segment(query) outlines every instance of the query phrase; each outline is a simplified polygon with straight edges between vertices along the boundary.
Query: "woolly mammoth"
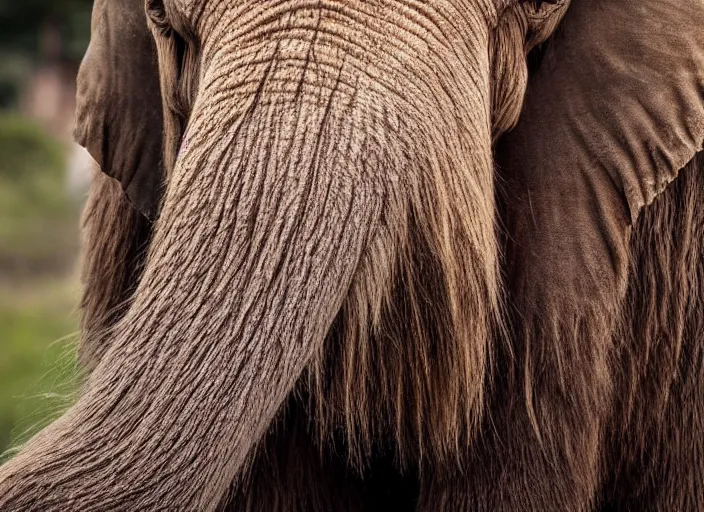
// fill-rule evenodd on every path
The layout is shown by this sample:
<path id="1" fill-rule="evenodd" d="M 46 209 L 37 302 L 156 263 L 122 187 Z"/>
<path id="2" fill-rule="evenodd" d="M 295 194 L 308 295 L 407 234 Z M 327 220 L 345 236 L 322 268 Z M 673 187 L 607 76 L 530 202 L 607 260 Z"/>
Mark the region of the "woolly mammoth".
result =
<path id="1" fill-rule="evenodd" d="M 88 375 L 78 402 L 0 470 L 0 510 L 36 510 L 465 511 L 700 510 L 704 503 L 702 352 L 697 341 L 704 328 L 699 288 L 704 268 L 699 242 L 704 226 L 704 185 L 695 156 L 704 138 L 704 7 L 694 0 L 579 0 L 547 2 L 508 0 L 359 1 L 345 0 L 147 0 L 96 0 L 91 44 L 79 76 L 78 136 L 108 175 L 95 178 L 85 216 L 86 249 L 81 356 Z M 557 33 L 525 64 L 527 54 L 559 26 Z"/>

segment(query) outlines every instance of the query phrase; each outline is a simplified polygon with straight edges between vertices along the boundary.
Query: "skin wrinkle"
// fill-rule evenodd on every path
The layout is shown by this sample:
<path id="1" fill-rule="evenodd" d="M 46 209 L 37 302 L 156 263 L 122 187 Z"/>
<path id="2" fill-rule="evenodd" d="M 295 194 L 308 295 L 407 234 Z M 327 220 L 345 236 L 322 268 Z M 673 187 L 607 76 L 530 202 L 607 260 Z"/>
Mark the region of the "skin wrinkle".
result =
<path id="1" fill-rule="evenodd" d="M 441 58 L 439 55 L 432 63 L 428 65 L 428 72 L 432 75 L 436 73 L 436 69 L 438 64 L 442 64 L 446 59 Z M 388 52 L 384 51 L 384 58 L 379 60 L 382 63 L 392 58 L 394 58 L 392 54 L 388 54 Z M 406 59 L 406 62 L 412 61 L 416 61 L 417 57 L 414 56 L 421 50 L 416 51 L 412 52 L 411 51 L 412 59 Z M 472 64 L 471 59 L 471 53 L 467 53 L 462 57 L 466 58 L 463 60 L 469 60 L 469 63 Z M 371 21 L 375 18 L 369 17 L 359 21 L 361 22 Z M 344 39 L 337 41 L 337 43 L 344 44 L 348 44 L 346 39 L 342 38 Z M 409 77 L 409 82 L 412 83 L 416 78 L 412 76 Z M 432 49 L 434 45 L 430 45 L 426 44 L 424 47 Z M 352 16 L 356 11 L 355 10 L 348 10 Z M 470 40 L 469 44 L 469 48 L 475 45 Z M 237 33 L 232 35 L 232 39 L 237 38 Z M 439 44 L 448 44 L 446 42 L 438 41 Z M 380 33 L 388 33 L 388 30 L 384 30 Z M 263 35 L 268 37 L 272 35 L 268 33 Z M 368 23 L 367 25 L 371 24 L 373 28 L 374 24 L 372 23 Z M 257 36 L 257 39 L 261 40 L 261 37 Z M 458 60 L 461 64 L 462 59 Z M 451 48 L 452 48 L 452 45 L 447 45 Z M 403 47 L 398 49 L 402 51 Z M 366 47 L 361 49 L 366 50 Z M 399 68 L 403 70 L 403 67 Z M 335 4 L 331 4 L 334 6 Z"/>

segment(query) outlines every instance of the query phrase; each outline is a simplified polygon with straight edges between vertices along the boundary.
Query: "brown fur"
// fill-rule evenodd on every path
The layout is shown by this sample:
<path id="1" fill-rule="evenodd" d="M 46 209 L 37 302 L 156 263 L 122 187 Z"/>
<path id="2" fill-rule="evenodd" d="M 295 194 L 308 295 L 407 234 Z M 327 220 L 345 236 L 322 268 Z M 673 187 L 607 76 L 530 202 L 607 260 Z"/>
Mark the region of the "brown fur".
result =
<path id="1" fill-rule="evenodd" d="M 629 290 L 624 305 L 617 354 L 611 365 L 617 388 L 614 412 L 606 430 L 606 448 L 603 459 L 605 479 L 603 498 L 606 503 L 604 510 L 653 512 L 698 511 L 704 510 L 704 379 L 704 301 L 702 294 L 704 277 L 704 155 L 700 153 L 680 174 L 679 178 L 648 208 L 635 226 L 631 246 L 631 276 Z"/>
<path id="2" fill-rule="evenodd" d="M 463 474 L 431 466 L 426 469 L 420 511 L 484 510 L 488 511 L 565 510 L 641 511 L 666 512 L 704 510 L 704 491 L 701 484 L 704 473 L 704 441 L 701 418 L 704 411 L 704 358 L 701 341 L 704 334 L 704 305 L 700 291 L 704 272 L 704 251 L 701 242 L 704 231 L 704 163 L 700 154 L 682 172 L 680 177 L 640 217 L 630 242 L 629 290 L 610 327 L 613 339 L 600 370 L 585 387 L 574 379 L 595 365 L 561 356 L 562 372 L 543 358 L 538 365 L 531 365 L 518 348 L 516 357 L 506 353 L 499 365 L 512 361 L 524 385 L 529 377 L 532 393 L 526 402 L 520 401 L 521 392 L 510 378 L 500 383 L 484 429 Z M 543 411 L 558 411 L 553 417 L 536 414 L 537 425 L 531 417 L 531 399 L 536 396 L 553 401 L 564 395 L 575 404 L 545 402 Z M 578 331 L 588 347 L 595 333 L 607 331 L 600 321 L 584 319 L 584 328 Z M 595 446 L 588 451 L 570 448 L 570 439 L 583 440 L 592 438 Z M 569 411 L 581 409 L 602 410 L 601 414 L 570 417 Z M 580 405 L 580 397 L 603 397 L 603 404 Z M 547 339 L 544 333 L 536 331 L 516 340 Z M 544 352 L 553 358 L 565 352 L 553 345 Z M 561 374 L 572 386 L 570 396 L 562 390 Z M 546 391 L 540 391 L 541 380 L 554 381 Z M 585 452 L 592 456 L 586 460 L 579 457 Z"/>
<path id="3" fill-rule="evenodd" d="M 81 302 L 81 315 L 79 355 L 82 364 L 87 370 L 95 367 L 110 344 L 111 330 L 128 310 L 132 296 L 138 285 L 143 268 L 145 254 L 149 244 L 152 224 L 131 205 L 117 182 L 100 173 L 94 175 L 82 220 L 83 246 L 82 276 L 83 280 L 83 294 Z"/>
<path id="4" fill-rule="evenodd" d="M 704 379 L 700 339 L 703 333 L 700 289 L 704 260 L 699 242 L 704 231 L 702 162 L 698 159 L 691 163 L 676 182 L 646 211 L 636 226 L 631 244 L 632 259 L 630 284 L 623 312 L 623 341 L 617 344 L 619 354 L 613 358 L 611 374 L 616 375 L 616 407 L 606 428 L 607 450 L 603 452 L 604 511 L 692 511 L 702 509 L 701 480 L 704 472 L 699 419 L 704 402 L 700 383 Z M 326 461 L 322 470 L 316 457 L 310 458 L 317 450 L 298 427 L 285 429 L 285 437 L 276 428 L 269 437 L 273 445 L 266 450 L 267 455 L 252 474 L 242 498 L 232 497 L 231 510 L 293 510 L 283 503 L 299 503 L 302 510 L 368 510 L 357 508 L 365 493 L 361 484 L 337 462 Z M 459 498 L 436 488 L 426 489 L 427 510 L 464 510 L 476 497 L 476 489 Z M 342 499 L 345 485 L 352 490 L 350 505 L 328 501 Z M 547 484 L 554 482 L 555 474 L 531 480 L 532 487 L 545 479 Z M 329 494 L 297 497 L 290 492 L 323 492 L 327 489 Z M 495 489 L 491 477 L 475 488 Z M 114 190 L 99 178 L 94 186 L 101 190 Z M 86 226 L 90 230 L 91 224 L 110 217 L 87 217 Z M 450 482 L 454 489 L 467 489 L 456 485 L 460 478 L 456 477 Z M 292 442 L 285 448 L 278 447 L 284 438 Z M 106 279 L 103 283 L 121 283 L 121 279 Z M 304 451 L 294 452 L 297 443 L 301 443 Z M 308 478 L 315 478 L 316 486 L 309 486 Z M 120 232 L 97 230 L 114 236 Z M 502 461 L 511 460 L 511 453 L 507 453 Z M 277 457 L 277 463 L 267 468 L 273 461 L 270 457 Z M 121 265 L 99 267 L 120 269 Z M 302 466 L 308 459 L 313 467 Z M 337 473 L 330 471 L 338 463 Z"/>
<path id="5" fill-rule="evenodd" d="M 631 228 L 642 208 L 653 200 L 701 145 L 704 126 L 701 23 L 704 11 L 697 2 L 649 0 L 635 4 L 624 0 L 574 1 L 561 33 L 548 45 L 542 67 L 533 73 L 519 126 L 498 147 L 499 179 L 506 196 L 502 211 L 507 233 L 507 286 L 512 324 L 511 351 L 499 343 L 497 386 L 491 393 L 482 433 L 470 450 L 465 471 L 430 464 L 423 468 L 422 506 L 425 510 L 474 508 L 480 511 L 589 511 L 597 505 L 603 479 L 604 451 L 613 427 L 613 409 L 633 390 L 621 388 L 622 371 L 615 362 L 622 354 L 618 331 L 629 281 L 629 259 L 632 253 L 641 258 L 638 247 L 629 248 Z M 697 495 L 680 489 L 663 510 L 680 502 L 694 507 Z M 636 332 L 662 329 L 633 308 L 628 311 L 641 325 Z M 662 219 L 658 233 L 665 238 L 677 227 Z M 672 272 L 670 268 L 657 268 L 666 257 L 655 254 L 657 273 Z M 683 300 L 661 296 L 667 289 L 659 289 L 651 300 Z M 680 312 L 672 307 L 675 318 L 667 318 L 667 325 L 676 325 Z M 698 413 L 695 404 L 680 404 L 690 414 Z M 645 371 L 625 358 L 635 374 Z M 643 394 L 637 404 L 651 409 Z M 612 492 L 630 494 L 616 483 Z M 677 337 L 667 340 L 677 353 Z M 702 433 L 692 420 L 695 436 Z M 696 271 L 684 272 L 695 281 Z M 672 371 L 664 364 L 665 376 Z"/>
<path id="6" fill-rule="evenodd" d="M 423 512 L 470 510 L 485 512 L 543 511 L 548 512 L 587 512 L 593 510 L 601 480 L 602 432 L 611 412 L 613 392 L 612 374 L 609 367 L 614 352 L 613 331 L 619 312 L 619 296 L 595 298 L 596 294 L 585 290 L 583 300 L 568 300 L 561 288 L 550 285 L 549 291 L 557 291 L 557 295 L 541 294 L 539 303 L 532 302 L 535 283 L 524 283 L 525 270 L 522 266 L 526 249 L 515 243 L 516 226 L 512 217 L 517 211 L 516 190 L 506 183 L 501 191 L 501 208 L 506 234 L 507 295 L 511 327 L 508 339 L 495 345 L 494 386 L 488 389 L 487 411 L 479 436 L 465 452 L 461 468 L 427 463 L 422 469 L 422 487 L 419 510 Z"/>
<path id="7" fill-rule="evenodd" d="M 198 91 L 198 83 L 200 71 L 200 50 L 198 40 L 181 16 L 170 16 L 165 9 L 163 0 L 148 0 L 146 10 L 150 27 L 155 40 L 159 64 L 159 74 L 164 122 L 163 145 L 164 165 L 167 176 L 173 170 L 186 126 Z"/>

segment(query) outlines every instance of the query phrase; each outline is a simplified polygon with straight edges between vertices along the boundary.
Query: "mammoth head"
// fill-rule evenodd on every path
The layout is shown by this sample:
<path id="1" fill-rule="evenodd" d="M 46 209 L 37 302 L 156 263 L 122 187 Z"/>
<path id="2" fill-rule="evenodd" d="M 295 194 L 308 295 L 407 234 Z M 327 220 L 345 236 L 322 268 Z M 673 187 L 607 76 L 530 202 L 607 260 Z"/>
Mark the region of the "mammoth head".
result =
<path id="1" fill-rule="evenodd" d="M 120 181 L 131 202 L 150 219 L 159 216 L 151 248 L 155 255 L 160 245 L 172 255 L 193 253 L 172 248 L 192 228 L 200 238 L 211 228 L 227 228 L 238 244 L 255 243 L 258 232 L 275 238 L 279 227 L 293 219 L 307 229 L 325 225 L 300 219 L 316 214 L 317 205 L 331 209 L 329 217 L 347 209 L 321 198 L 298 216 L 277 210 L 308 199 L 302 178 L 343 180 L 332 188 L 335 200 L 367 201 L 354 207 L 349 223 L 379 212 L 374 203 L 379 192 L 401 200 L 383 207 L 388 218 L 397 218 L 387 243 L 397 244 L 414 207 L 425 215 L 445 187 L 457 188 L 449 211 L 428 220 L 438 237 L 425 241 L 432 259 L 444 250 L 447 284 L 448 302 L 478 309 L 479 320 L 456 314 L 458 336 L 448 335 L 472 361 L 461 369 L 474 375 L 456 376 L 457 381 L 482 380 L 484 349 L 471 340 L 486 340 L 497 303 L 496 245 L 494 241 L 492 142 L 517 121 L 527 80 L 526 53 L 550 35 L 565 11 L 569 1 L 487 0 L 378 1 L 234 0 L 101 0 L 95 4 L 92 44 L 81 70 L 77 137 L 99 161 L 104 172 Z M 321 162 L 306 162 L 310 158 L 335 160 L 333 146 L 347 152 L 350 168 L 320 173 Z M 344 256 L 339 268 L 355 268 L 365 237 L 358 237 L 348 252 L 336 249 L 328 254 Z M 454 243 L 442 237 L 459 239 L 471 246 L 476 265 L 466 264 L 462 251 L 447 251 Z M 459 429 L 441 419 L 437 436 L 446 447 Z M 170 277 L 156 272 L 147 265 L 141 287 Z M 347 294 L 351 277 L 350 272 L 335 282 L 335 294 Z M 478 383 L 459 407 L 471 409 L 482 385 Z M 273 261 L 282 245 L 252 252 Z M 198 249 L 235 247 L 225 240 L 219 244 L 203 241 Z M 379 279 L 391 289 L 395 274 L 390 270 Z M 322 313 L 340 300 L 329 299 L 315 316 L 330 319 Z M 230 228 L 236 222 L 250 222 L 244 231 Z M 417 181 L 421 194 L 414 195 L 409 179 Z M 355 192 L 346 192 L 346 186 L 364 181 Z M 429 335 L 431 327 L 423 326 L 417 340 Z M 330 123 L 333 134 L 317 134 Z M 453 223 L 459 228 L 457 236 L 446 228 Z M 267 208 L 256 209 L 259 200 L 269 201 Z M 158 234 L 176 228 L 179 236 Z M 199 216 L 214 215 L 212 220 L 199 222 Z M 212 268 L 223 267 L 220 255 Z M 307 252 L 288 250 L 298 258 Z M 305 295 L 319 301 L 323 294 Z"/>
<path id="2" fill-rule="evenodd" d="M 216 509 L 307 369 L 320 421 L 320 447 L 341 424 L 362 455 L 394 433 L 401 456 L 455 460 L 463 436 L 477 431 L 487 385 L 495 321 L 502 313 L 495 217 L 494 155 L 506 186 L 515 298 L 536 316 L 547 313 L 580 331 L 583 304 L 622 287 L 629 230 L 638 213 L 700 148 L 704 134 L 704 7 L 701 0 L 573 0 L 558 35 L 549 42 L 539 69 L 528 79 L 526 53 L 551 33 L 569 1 L 464 0 L 147 0 L 96 0 L 92 42 L 80 73 L 77 136 L 143 214 L 157 216 L 140 280 L 125 315 L 109 332 L 110 346 L 94 369 L 77 404 L 0 471 L 0 508 L 53 510 L 47 503 L 92 509 L 109 502 L 130 509 Z M 547 374 L 551 347 L 558 373 L 566 356 L 599 351 L 592 339 L 587 344 L 530 343 L 543 381 L 567 382 Z M 527 82 L 527 95 L 518 126 L 494 147 L 492 142 L 517 122 Z M 71 478 L 64 467 L 73 459 L 83 463 Z M 324 368 L 328 355 L 342 368 Z M 564 305 L 577 319 L 557 314 Z M 564 391 L 566 405 L 579 399 Z"/>
<path id="3" fill-rule="evenodd" d="M 620 173 L 621 189 L 628 197 L 629 215 L 634 216 L 640 206 L 647 204 L 699 145 L 697 138 L 701 122 L 696 111 L 699 101 L 697 39 L 686 37 L 698 10 L 685 3 L 652 0 L 652 8 L 639 3 L 575 0 L 559 36 L 550 43 L 544 66 L 532 79 L 529 99 L 520 129 L 503 145 L 501 159 L 519 160 L 535 168 L 543 154 L 569 162 L 573 157 L 596 158 L 613 174 L 625 165 L 642 170 Z M 197 83 L 197 66 L 186 62 L 197 60 L 197 52 L 185 23 L 172 23 L 203 12 L 212 1 L 190 3 L 185 15 L 168 18 L 164 0 L 148 0 L 145 7 L 143 0 L 97 0 L 94 7 L 91 42 L 78 77 L 77 141 L 87 148 L 106 173 L 120 181 L 127 195 L 139 210 L 152 219 L 157 212 L 165 164 L 174 158 Z M 514 126 L 522 103 L 526 74 L 520 61 L 527 51 L 550 35 L 567 6 L 557 0 L 494 0 L 498 26 L 491 41 L 494 58 L 492 111 L 496 135 Z M 162 65 L 182 70 L 164 74 L 164 110 L 175 119 L 164 128 L 156 46 L 148 26 L 148 16 L 157 32 L 173 40 Z M 667 31 L 657 19 L 666 19 L 680 29 Z M 555 165 L 568 170 L 575 165 Z M 571 136 L 570 144 L 561 142 Z M 170 10 L 177 11 L 177 1 Z"/>
<path id="4" fill-rule="evenodd" d="M 91 42 L 79 72 L 76 141 L 88 149 L 103 171 L 120 182 L 127 197 L 140 212 L 152 220 L 156 217 L 168 168 L 173 167 L 191 107 L 197 92 L 201 53 L 198 42 L 205 34 L 195 34 L 198 23 L 191 18 L 199 18 L 201 28 L 212 24 L 212 19 L 203 24 L 204 13 L 225 2 L 206 1 L 185 3 L 169 0 L 96 0 L 93 13 Z M 527 52 L 548 37 L 563 15 L 570 0 L 477 0 L 475 9 L 487 18 L 492 34 L 489 40 L 493 71 L 491 106 L 493 113 L 494 139 L 517 122 L 527 77 L 524 61 Z"/>
<path id="5" fill-rule="evenodd" d="M 379 193 L 397 210 L 380 216 L 401 233 L 413 207 L 428 217 L 418 230 L 434 234 L 427 252 L 442 261 L 449 304 L 487 319 L 498 310 L 498 245 L 494 237 L 494 157 L 508 198 L 505 210 L 509 232 L 509 274 L 514 295 L 528 317 L 572 304 L 578 316 L 580 304 L 624 290 L 629 229 L 637 215 L 701 146 L 704 130 L 704 31 L 704 10 L 696 0 L 491 0 L 376 1 L 328 0 L 319 3 L 300 0 L 99 0 L 95 5 L 92 42 L 79 76 L 78 135 L 107 173 L 119 180 L 134 205 L 150 219 L 170 208 L 163 236 L 154 237 L 168 257 L 180 252 L 166 247 L 181 240 L 186 227 L 207 238 L 197 218 L 213 215 L 206 227 L 219 230 L 252 217 L 237 242 L 246 245 L 255 232 L 273 236 L 283 221 L 314 214 L 314 207 L 294 218 L 276 210 L 308 197 L 301 177 L 338 179 L 338 200 L 362 199 L 358 190 L 343 197 L 346 185 L 369 185 L 368 208 Z M 345 161 L 365 169 L 339 169 L 322 176 L 309 156 L 335 158 L 331 146 L 351 153 Z M 488 338 L 488 323 L 454 311 L 458 332 L 474 341 Z M 543 49 L 541 65 L 529 76 L 525 55 L 551 35 L 559 23 L 560 28 Z M 327 139 L 316 133 L 332 116 L 341 126 Z M 472 354 L 466 367 L 482 375 L 483 349 Z M 360 241 L 355 255 L 337 263 L 353 266 L 363 254 Z M 337 282 L 339 296 L 346 296 L 352 277 Z M 162 184 L 174 196 L 160 210 Z M 271 202 L 265 210 L 255 208 L 263 197 Z M 228 249 L 232 230 L 222 236 Z M 158 283 L 156 268 L 146 275 Z M 198 250 L 212 246 L 206 238 Z"/>

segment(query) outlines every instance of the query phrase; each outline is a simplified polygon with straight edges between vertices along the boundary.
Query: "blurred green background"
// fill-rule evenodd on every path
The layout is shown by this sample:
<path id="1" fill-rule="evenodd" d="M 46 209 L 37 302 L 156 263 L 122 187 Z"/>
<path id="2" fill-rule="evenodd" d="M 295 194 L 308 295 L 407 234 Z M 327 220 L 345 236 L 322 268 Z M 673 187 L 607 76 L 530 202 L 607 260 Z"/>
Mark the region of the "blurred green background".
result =
<path id="1" fill-rule="evenodd" d="M 89 37 L 91 0 L 0 0 L 0 454 L 26 439 L 62 411 L 70 401 L 74 387 L 75 360 L 74 351 L 79 286 L 77 270 L 79 217 L 93 165 L 87 154 L 71 141 L 75 95 L 75 76 Z"/>

